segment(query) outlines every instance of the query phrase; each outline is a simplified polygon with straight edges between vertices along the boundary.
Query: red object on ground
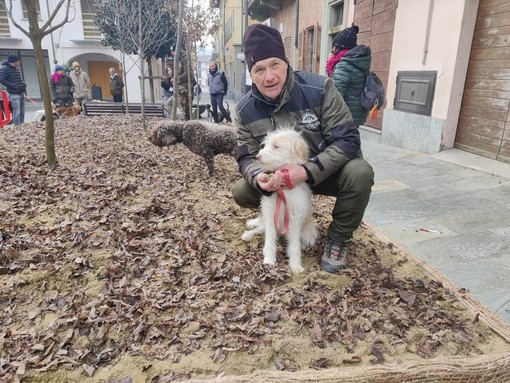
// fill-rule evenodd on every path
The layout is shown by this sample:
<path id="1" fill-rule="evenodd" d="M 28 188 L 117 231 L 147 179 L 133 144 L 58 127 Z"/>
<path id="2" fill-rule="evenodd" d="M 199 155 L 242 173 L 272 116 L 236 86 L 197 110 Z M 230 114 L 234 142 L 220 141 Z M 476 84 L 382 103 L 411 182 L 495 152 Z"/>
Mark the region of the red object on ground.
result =
<path id="1" fill-rule="evenodd" d="M 11 113 L 9 107 L 9 103 L 8 96 L 7 92 L 3 91 L 1 91 L 1 108 L 2 110 L 0 122 L 0 127 L 2 127 L 5 125 L 9 124 L 11 121 Z"/>

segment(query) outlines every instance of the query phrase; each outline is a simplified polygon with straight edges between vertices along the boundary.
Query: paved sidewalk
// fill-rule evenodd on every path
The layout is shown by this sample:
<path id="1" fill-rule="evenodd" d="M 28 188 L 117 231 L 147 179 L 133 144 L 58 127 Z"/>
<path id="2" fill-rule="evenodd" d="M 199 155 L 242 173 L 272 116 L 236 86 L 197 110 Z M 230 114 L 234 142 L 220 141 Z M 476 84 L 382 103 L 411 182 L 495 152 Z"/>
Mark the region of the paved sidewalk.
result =
<path id="1" fill-rule="evenodd" d="M 510 165 L 455 149 L 448 150 L 432 156 L 364 140 L 362 144 L 365 157 L 375 169 L 376 181 L 364 218 L 386 236 L 440 272 L 460 288 L 465 288 L 471 296 L 510 324 Z"/>

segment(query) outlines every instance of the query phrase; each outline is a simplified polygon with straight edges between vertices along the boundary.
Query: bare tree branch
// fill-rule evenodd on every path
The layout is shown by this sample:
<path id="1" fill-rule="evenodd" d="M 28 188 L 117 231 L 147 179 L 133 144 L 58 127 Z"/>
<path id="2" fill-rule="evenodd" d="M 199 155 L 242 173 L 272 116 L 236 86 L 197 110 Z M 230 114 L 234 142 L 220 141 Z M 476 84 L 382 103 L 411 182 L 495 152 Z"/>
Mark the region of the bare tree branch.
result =
<path id="1" fill-rule="evenodd" d="M 43 37 L 62 27 L 69 22 L 69 18 L 70 4 L 71 0 L 59 0 L 59 2 L 54 9 L 52 14 L 49 15 L 47 22 L 40 27 L 37 22 L 33 24 L 29 22 L 29 29 L 33 27 L 34 34 Z M 23 28 L 12 16 L 12 0 L 9 0 L 8 14 L 9 18 L 15 27 L 28 37 L 30 38 L 30 32 Z M 37 20 L 37 14 L 34 1 L 22 0 L 27 10 L 29 21 L 31 17 L 35 17 L 36 22 Z M 66 13 L 64 19 L 59 23 L 55 25 L 48 28 L 52 23 L 58 13 L 65 3 L 66 9 Z"/>

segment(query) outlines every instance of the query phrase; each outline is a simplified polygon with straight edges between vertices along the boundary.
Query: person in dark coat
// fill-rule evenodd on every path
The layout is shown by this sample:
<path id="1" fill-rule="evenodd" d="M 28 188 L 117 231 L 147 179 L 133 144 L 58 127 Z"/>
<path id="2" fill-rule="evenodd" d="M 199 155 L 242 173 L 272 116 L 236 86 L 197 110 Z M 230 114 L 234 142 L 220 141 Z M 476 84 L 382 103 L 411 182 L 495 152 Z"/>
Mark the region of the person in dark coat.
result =
<path id="1" fill-rule="evenodd" d="M 116 102 L 122 102 L 123 91 L 124 85 L 122 78 L 119 76 L 114 68 L 110 68 L 109 70 L 110 78 L 110 93 L 113 97 L 113 101 Z"/>
<path id="2" fill-rule="evenodd" d="M 333 79 L 336 87 L 344 99 L 351 112 L 354 121 L 357 127 L 366 121 L 369 111 L 361 107 L 359 97 L 365 83 L 366 73 L 370 70 L 372 57 L 370 48 L 364 45 L 357 45 L 357 35 L 359 31 L 359 27 L 354 25 L 339 32 L 333 41 L 331 53 L 334 58 L 331 63 L 328 59 L 327 71 L 332 66 L 332 71 L 330 75 Z"/>
<path id="3" fill-rule="evenodd" d="M 12 54 L 6 57 L 8 58 L 2 62 L 2 66 L 0 69 L 0 83 L 5 87 L 8 94 L 9 101 L 12 108 L 12 122 L 15 126 L 24 123 L 25 109 L 24 93 L 26 92 L 26 83 L 22 80 L 22 76 L 19 67 L 21 63 L 21 59 L 18 55 Z"/>
<path id="4" fill-rule="evenodd" d="M 74 101 L 73 95 L 75 88 L 74 84 L 70 77 L 65 74 L 64 69 L 61 65 L 56 65 L 54 73 L 50 77 L 50 90 L 52 101 L 55 107 L 69 107 L 73 105 Z"/>
<path id="5" fill-rule="evenodd" d="M 209 64 L 208 83 L 211 102 L 212 112 L 213 118 L 215 123 L 219 123 L 218 107 L 228 123 L 232 122 L 229 111 L 224 108 L 223 101 L 223 96 L 227 93 L 228 87 L 228 82 L 225 75 L 225 72 L 219 69 L 215 61 L 210 60 Z"/>
<path id="6" fill-rule="evenodd" d="M 161 86 L 163 90 L 163 105 L 165 106 L 169 100 L 173 97 L 173 70 L 170 66 L 166 68 L 166 73 L 163 77 L 161 81 Z M 169 115 L 167 110 L 165 109 L 164 108 L 164 113 L 165 117 Z"/>
<path id="7" fill-rule="evenodd" d="M 186 51 L 181 47 L 179 57 L 175 57 L 176 49 L 176 44 L 173 44 L 169 53 L 169 56 L 179 61 L 179 72 L 174 75 L 174 91 L 177 85 L 179 91 L 177 101 L 177 105 L 183 114 L 186 121 L 191 120 L 190 105 L 190 95 L 193 101 L 194 91 L 190 92 L 188 80 L 190 70 Z M 165 109 L 170 113 L 172 112 L 173 102 L 175 97 L 171 97 L 165 105 Z"/>

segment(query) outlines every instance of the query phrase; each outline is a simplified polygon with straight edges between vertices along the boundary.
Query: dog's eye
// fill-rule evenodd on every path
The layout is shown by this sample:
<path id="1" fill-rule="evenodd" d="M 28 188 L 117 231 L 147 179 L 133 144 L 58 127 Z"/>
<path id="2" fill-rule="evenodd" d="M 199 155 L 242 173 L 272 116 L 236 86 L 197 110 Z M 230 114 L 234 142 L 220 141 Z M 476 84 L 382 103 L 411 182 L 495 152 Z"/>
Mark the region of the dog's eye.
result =
<path id="1" fill-rule="evenodd" d="M 262 143 L 260 146 L 261 149 L 264 149 L 265 145 L 265 143 Z"/>

